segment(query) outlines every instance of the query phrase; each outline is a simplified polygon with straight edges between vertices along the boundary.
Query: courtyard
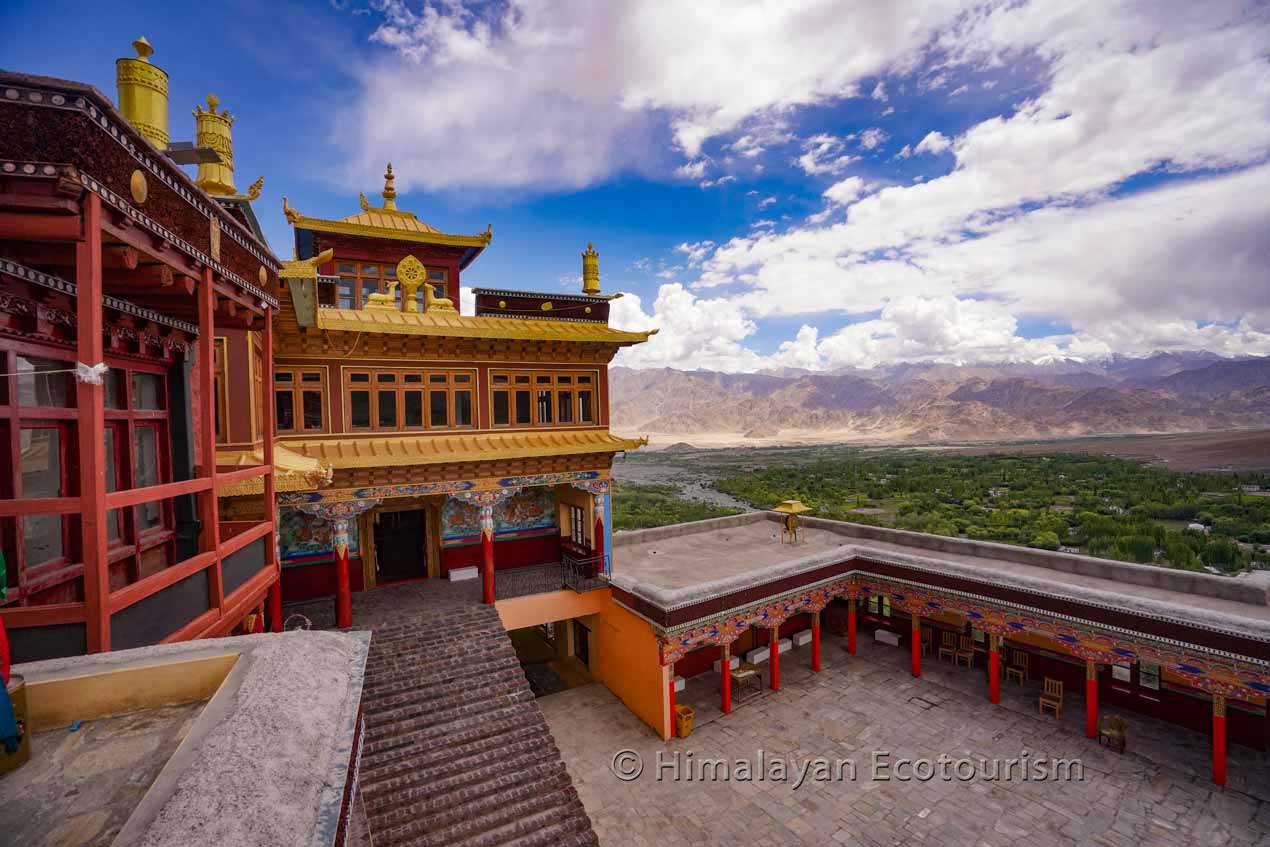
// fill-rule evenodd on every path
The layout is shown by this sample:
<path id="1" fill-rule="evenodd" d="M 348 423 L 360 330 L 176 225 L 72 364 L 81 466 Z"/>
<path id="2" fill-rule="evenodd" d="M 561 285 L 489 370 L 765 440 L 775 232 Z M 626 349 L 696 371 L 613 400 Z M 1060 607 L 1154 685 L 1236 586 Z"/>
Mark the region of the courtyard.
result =
<path id="1" fill-rule="evenodd" d="M 1129 751 L 1121 756 L 1082 736 L 1082 699 L 1068 695 L 1062 721 L 1036 713 L 1037 685 L 1003 687 L 1001 706 L 989 705 L 982 674 L 926 660 L 920 680 L 909 676 L 907 651 L 861 639 L 859 654 L 850 658 L 841 639 L 825 639 L 822 673 L 811 673 L 806 649 L 781 656 L 781 692 L 738 693 L 730 716 L 718 712 L 716 674 L 691 679 L 677 700 L 697 708 L 697 726 L 690 738 L 663 743 L 602 685 L 588 685 L 538 700 L 603 845 L 871 845 L 924 844 L 976 847 L 1075 845 L 1179 845 L 1270 845 L 1270 756 L 1238 745 L 1230 748 L 1229 786 L 1219 790 L 1210 783 L 1208 737 L 1129 713 Z M 1017 767 L 1006 780 L 1004 764 L 983 766 L 970 779 L 943 779 L 937 764 L 932 779 L 912 779 L 912 769 L 894 767 L 901 759 L 937 761 L 941 757 L 1001 763 L 1026 756 L 1035 764 L 1042 757 L 1081 761 L 1083 779 L 1049 766 L 1054 778 L 1024 779 Z M 615 755 L 628 749 L 639 757 L 644 770 L 626 782 L 613 773 Z M 712 781 L 704 760 L 729 762 L 733 779 Z M 874 771 L 874 754 L 890 755 L 888 771 Z M 783 781 L 771 767 L 774 759 L 789 761 Z M 619 765 L 629 774 L 634 757 L 627 753 Z M 841 762 L 854 763 L 854 775 Z"/>

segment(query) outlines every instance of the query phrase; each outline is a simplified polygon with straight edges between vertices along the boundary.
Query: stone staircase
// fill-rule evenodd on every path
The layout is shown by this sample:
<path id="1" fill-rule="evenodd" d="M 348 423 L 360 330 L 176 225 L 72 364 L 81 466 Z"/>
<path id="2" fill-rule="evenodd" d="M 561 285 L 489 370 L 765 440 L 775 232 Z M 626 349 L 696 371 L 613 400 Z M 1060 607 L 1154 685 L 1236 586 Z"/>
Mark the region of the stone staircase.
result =
<path id="1" fill-rule="evenodd" d="M 433 615 L 414 615 L 408 621 L 375 627 L 361 700 L 366 730 L 362 753 L 360 788 L 374 847 L 461 845 L 465 847 L 592 845 L 599 844 L 500 620 L 492 607 L 472 604 L 438 609 Z"/>

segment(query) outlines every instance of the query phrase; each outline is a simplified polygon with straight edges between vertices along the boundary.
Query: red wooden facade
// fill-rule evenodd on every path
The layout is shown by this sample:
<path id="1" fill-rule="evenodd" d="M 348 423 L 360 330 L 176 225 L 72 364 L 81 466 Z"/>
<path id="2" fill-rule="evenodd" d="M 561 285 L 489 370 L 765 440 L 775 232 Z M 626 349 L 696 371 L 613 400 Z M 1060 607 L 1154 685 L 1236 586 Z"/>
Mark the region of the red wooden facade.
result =
<path id="1" fill-rule="evenodd" d="M 275 554 L 270 405 L 260 399 L 263 464 L 220 471 L 216 466 L 215 337 L 226 329 L 259 333 L 267 366 L 279 264 L 264 244 L 127 123 L 96 90 L 75 83 L 5 74 L 0 79 L 0 304 L 0 472 L 0 539 L 7 566 L 6 593 L 0 611 L 18 661 L 228 634 L 278 590 L 279 572 Z M 249 479 L 262 480 L 257 520 L 224 523 L 219 515 L 218 488 Z"/>

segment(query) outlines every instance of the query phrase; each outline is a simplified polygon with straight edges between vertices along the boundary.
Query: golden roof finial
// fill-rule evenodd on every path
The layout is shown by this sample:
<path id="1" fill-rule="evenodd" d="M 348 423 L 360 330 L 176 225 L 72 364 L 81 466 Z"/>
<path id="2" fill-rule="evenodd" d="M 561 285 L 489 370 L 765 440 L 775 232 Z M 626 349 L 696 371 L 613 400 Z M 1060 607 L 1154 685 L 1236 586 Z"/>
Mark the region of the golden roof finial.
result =
<path id="1" fill-rule="evenodd" d="M 395 199 L 397 195 L 394 186 L 394 177 L 391 163 L 388 163 L 384 176 L 385 184 L 382 196 L 384 200 L 384 204 L 383 208 L 387 210 L 396 210 Z"/>
<path id="2" fill-rule="evenodd" d="M 206 101 L 208 105 L 210 113 L 215 113 L 220 101 L 214 93 L 209 93 L 207 96 Z"/>
<path id="3" fill-rule="evenodd" d="M 153 54 L 154 49 L 145 37 L 141 36 L 131 43 L 137 54 L 137 60 L 149 63 L 149 56 Z"/>
<path id="4" fill-rule="evenodd" d="M 582 255 L 583 263 L 583 286 L 582 290 L 584 294 L 595 296 L 600 294 L 600 288 L 598 262 L 598 253 L 594 250 L 592 242 L 588 242 L 587 249 Z"/>

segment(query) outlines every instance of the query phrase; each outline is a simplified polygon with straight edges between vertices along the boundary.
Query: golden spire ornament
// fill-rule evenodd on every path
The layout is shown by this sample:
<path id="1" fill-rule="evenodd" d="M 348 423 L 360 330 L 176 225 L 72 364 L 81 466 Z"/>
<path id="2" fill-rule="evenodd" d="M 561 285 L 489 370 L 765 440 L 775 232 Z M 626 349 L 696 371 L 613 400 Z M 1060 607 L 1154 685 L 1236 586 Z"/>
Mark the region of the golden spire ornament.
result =
<path id="1" fill-rule="evenodd" d="M 388 163 L 384 176 L 385 184 L 382 196 L 384 200 L 384 204 L 383 208 L 387 210 L 396 210 L 395 199 L 397 195 L 394 186 L 394 177 L 391 163 Z"/>
<path id="2" fill-rule="evenodd" d="M 592 243 L 588 242 L 587 249 L 582 255 L 583 263 L 583 286 L 582 290 L 584 294 L 595 296 L 600 294 L 600 288 L 598 262 L 598 253 L 594 249 Z"/>

